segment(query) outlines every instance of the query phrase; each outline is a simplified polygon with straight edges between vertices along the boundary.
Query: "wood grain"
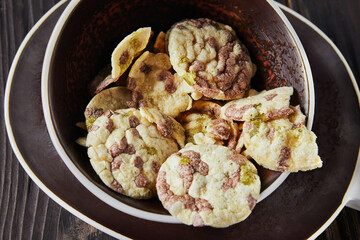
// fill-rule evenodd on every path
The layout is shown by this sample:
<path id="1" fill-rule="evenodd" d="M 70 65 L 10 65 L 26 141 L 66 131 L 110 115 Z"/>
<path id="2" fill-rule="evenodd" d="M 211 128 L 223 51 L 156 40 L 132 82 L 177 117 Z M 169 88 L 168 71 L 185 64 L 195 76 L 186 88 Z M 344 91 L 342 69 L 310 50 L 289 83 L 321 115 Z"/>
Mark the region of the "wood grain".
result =
<path id="1" fill-rule="evenodd" d="M 10 146 L 6 133 L 4 121 L 0 121 L 0 239 L 114 239 L 89 225 L 66 211 L 41 191 L 27 175 L 18 162 Z M 346 0 L 281 0 L 280 2 L 292 8 L 310 20 L 328 35 L 340 49 L 349 63 L 357 80 L 360 76 L 360 20 L 358 10 L 360 6 L 360 1 Z M 58 1 L 54 0 L 2 0 L 0 4 L 0 28 L 1 33 L 0 44 L 0 57 L 1 61 L 0 68 L 0 115 L 3 116 L 3 101 L 6 81 L 11 64 L 17 50 L 27 33 L 40 17 Z M 323 240 L 360 239 L 360 213 L 349 208 L 344 208 L 336 219 L 325 232 L 320 235 L 318 239 Z"/>

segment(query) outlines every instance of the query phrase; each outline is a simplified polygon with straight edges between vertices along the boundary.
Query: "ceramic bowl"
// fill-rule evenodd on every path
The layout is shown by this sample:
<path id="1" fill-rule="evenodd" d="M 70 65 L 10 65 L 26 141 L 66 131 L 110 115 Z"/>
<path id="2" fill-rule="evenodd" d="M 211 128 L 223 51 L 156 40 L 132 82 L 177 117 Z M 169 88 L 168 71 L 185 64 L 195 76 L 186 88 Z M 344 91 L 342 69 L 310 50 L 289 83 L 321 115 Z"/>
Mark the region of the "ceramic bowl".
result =
<path id="1" fill-rule="evenodd" d="M 232 26 L 240 39 L 248 48 L 252 59 L 257 66 L 257 72 L 252 81 L 252 87 L 259 90 L 276 88 L 282 86 L 293 86 L 295 90 L 292 100 L 292 104 L 299 104 L 308 117 L 308 127 L 311 128 L 314 111 L 314 98 L 312 77 L 309 63 L 301 43 L 292 27 L 282 12 L 273 1 L 257 0 L 224 0 L 220 1 L 212 0 L 194 0 L 181 1 L 177 0 L 129 1 L 102 1 L 92 0 L 82 1 L 71 1 L 60 18 L 52 34 L 45 54 L 42 79 L 42 98 L 46 124 L 53 144 L 66 165 L 81 183 L 85 186 L 95 195 L 114 208 L 134 216 L 154 221 L 173 223 L 177 222 L 162 206 L 157 198 L 146 200 L 135 200 L 117 193 L 105 186 L 90 165 L 86 149 L 76 144 L 76 139 L 83 135 L 83 131 L 75 126 L 75 123 L 84 121 L 84 110 L 91 97 L 88 91 L 87 86 L 101 69 L 109 63 L 111 54 L 116 45 L 126 36 L 140 27 L 151 26 L 155 34 L 161 31 L 166 32 L 174 23 L 187 18 L 194 18 L 205 17 Z M 262 182 L 261 200 L 275 190 L 285 179 L 287 175 L 259 168 L 259 172 Z"/>

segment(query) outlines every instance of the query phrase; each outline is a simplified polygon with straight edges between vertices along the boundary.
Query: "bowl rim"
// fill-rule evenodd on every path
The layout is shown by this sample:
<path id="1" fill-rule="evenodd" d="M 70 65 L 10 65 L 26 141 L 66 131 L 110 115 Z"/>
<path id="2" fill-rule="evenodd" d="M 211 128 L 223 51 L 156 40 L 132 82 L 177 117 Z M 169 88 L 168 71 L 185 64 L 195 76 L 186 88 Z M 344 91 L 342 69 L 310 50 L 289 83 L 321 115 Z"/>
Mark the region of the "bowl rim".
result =
<path id="1" fill-rule="evenodd" d="M 69 17 L 77 7 L 81 0 L 71 0 L 61 15 L 54 28 L 46 48 L 42 69 L 41 84 L 41 94 L 44 117 L 47 129 L 52 142 L 57 152 L 67 167 L 71 172 L 79 181 L 84 186 L 99 199 L 116 209 L 127 214 L 140 218 L 152 221 L 167 223 L 179 223 L 181 222 L 170 215 L 160 214 L 146 211 L 126 204 L 110 195 L 94 183 L 89 177 L 85 176 L 79 168 L 74 163 L 68 155 L 62 145 L 55 128 L 50 108 L 49 89 L 48 81 L 53 58 L 54 50 L 57 45 L 60 35 Z M 294 29 L 284 14 L 274 0 L 265 0 L 275 11 L 281 19 L 287 28 L 301 56 L 306 79 L 305 78 L 304 91 L 308 105 L 303 107 L 308 113 L 307 128 L 311 129 L 312 127 L 315 109 L 315 100 L 313 80 L 310 64 L 308 58 L 301 42 Z M 261 193 L 259 198 L 258 203 L 267 197 L 279 187 L 291 173 L 282 173 L 276 180 Z"/>

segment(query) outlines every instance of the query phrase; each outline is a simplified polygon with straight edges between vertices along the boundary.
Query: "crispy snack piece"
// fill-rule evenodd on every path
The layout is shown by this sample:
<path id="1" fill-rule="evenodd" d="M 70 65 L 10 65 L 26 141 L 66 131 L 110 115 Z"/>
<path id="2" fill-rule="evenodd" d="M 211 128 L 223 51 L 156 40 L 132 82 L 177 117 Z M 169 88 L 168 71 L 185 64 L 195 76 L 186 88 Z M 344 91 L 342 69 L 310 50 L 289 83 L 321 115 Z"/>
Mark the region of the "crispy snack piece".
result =
<path id="1" fill-rule="evenodd" d="M 154 52 L 157 53 L 161 52 L 164 53 L 166 52 L 165 39 L 166 35 L 165 33 L 161 31 L 157 36 L 157 37 L 154 44 Z"/>
<path id="2" fill-rule="evenodd" d="M 195 145 L 189 144 L 177 153 L 171 155 L 162 165 L 159 172 L 156 185 L 158 196 L 165 208 L 176 218 L 188 225 L 201 226 L 224 227 L 240 222 L 247 218 L 253 209 L 259 197 L 260 191 L 260 180 L 254 165 L 243 156 L 235 153 L 227 147 L 215 145 Z"/>
<path id="3" fill-rule="evenodd" d="M 185 132 L 181 124 L 178 122 L 173 118 L 164 114 L 155 108 L 143 107 L 140 110 L 141 115 L 150 122 L 156 124 L 157 129 L 162 136 L 167 137 L 171 137 L 175 139 L 180 147 L 184 147 L 185 143 Z"/>
<path id="4" fill-rule="evenodd" d="M 218 104 L 210 101 L 206 101 L 198 100 L 193 103 L 193 106 L 190 110 L 180 114 L 177 118 L 184 128 L 185 129 L 186 143 L 201 144 L 213 144 L 226 146 L 232 149 L 234 149 L 236 145 L 239 134 L 238 127 L 236 123 L 231 120 L 227 120 L 219 118 L 220 110 L 221 106 Z"/>
<path id="5" fill-rule="evenodd" d="M 108 65 L 102 68 L 90 83 L 89 82 L 88 89 L 89 93 L 93 96 L 95 95 L 106 87 L 104 83 L 108 81 L 108 78 L 111 78 L 111 66 L 109 63 Z"/>
<path id="6" fill-rule="evenodd" d="M 205 18 L 185 20 L 174 24 L 167 34 L 167 46 L 171 62 L 176 72 L 193 88 L 195 100 L 199 99 L 203 95 L 209 98 L 223 100 L 228 100 L 241 98 L 250 87 L 250 79 L 255 75 L 256 67 L 251 61 L 248 50 L 239 40 L 231 27 Z"/>
<path id="7" fill-rule="evenodd" d="M 112 70 L 111 77 L 116 81 L 126 70 L 130 65 L 135 57 L 137 57 L 141 52 L 147 45 L 149 41 L 151 34 L 151 27 L 146 27 L 144 28 L 140 28 L 129 35 L 122 40 L 117 46 L 114 50 L 111 57 L 111 62 Z"/>
<path id="8" fill-rule="evenodd" d="M 128 79 L 128 88 L 133 91 L 135 91 L 141 95 L 144 102 L 145 100 L 148 106 L 158 108 L 160 111 L 169 116 L 176 117 L 179 113 L 190 109 L 192 103 L 192 99 L 188 94 L 191 90 L 187 84 L 179 78 L 178 74 L 173 74 L 171 65 L 168 54 L 162 53 L 158 53 L 156 54 L 146 51 L 135 62 L 130 71 Z"/>
<path id="9" fill-rule="evenodd" d="M 88 131 L 92 128 L 93 122 L 107 110 L 113 110 L 113 111 L 118 109 L 127 108 L 127 101 L 131 101 L 131 91 L 124 87 L 114 87 L 105 90 L 94 96 L 88 104 L 86 108 L 84 113 L 86 121 L 86 126 Z"/>
<path id="10" fill-rule="evenodd" d="M 243 131 L 240 137 L 236 149 L 240 150 L 243 144 L 246 148 L 244 155 L 250 155 L 259 165 L 271 170 L 285 172 L 293 172 L 311 170 L 322 166 L 322 162 L 318 154 L 318 147 L 316 143 L 316 135 L 305 127 L 305 117 L 301 112 L 299 106 L 295 107 L 290 106 L 294 113 L 287 117 L 266 121 L 256 120 L 245 122 L 243 126 Z"/>
<path id="11" fill-rule="evenodd" d="M 109 76 L 108 76 L 102 80 L 96 88 L 94 92 L 94 94 L 97 94 L 107 87 L 109 85 L 112 83 L 116 82 L 118 80 L 113 78 L 112 78 L 110 74 Z"/>
<path id="12" fill-rule="evenodd" d="M 181 133 L 181 129 L 175 129 L 174 119 L 164 116 L 149 120 L 148 114 L 141 113 L 141 110 L 131 108 L 113 111 L 109 110 L 96 119 L 87 136 L 86 143 L 91 164 L 96 172 L 104 183 L 113 190 L 133 198 L 142 199 L 152 198 L 156 195 L 155 183 L 157 174 L 161 165 L 169 155 L 179 150 L 179 146 L 177 141 L 173 135 Z"/>
<path id="13" fill-rule="evenodd" d="M 290 98 L 293 93 L 293 87 L 280 87 L 267 91 L 263 91 L 257 94 L 241 99 L 231 101 L 224 105 L 221 109 L 221 117 L 225 119 L 230 119 L 236 121 L 248 121 L 256 119 L 265 120 L 275 119 L 286 116 L 291 114 L 295 111 L 289 107 L 290 102 Z"/>

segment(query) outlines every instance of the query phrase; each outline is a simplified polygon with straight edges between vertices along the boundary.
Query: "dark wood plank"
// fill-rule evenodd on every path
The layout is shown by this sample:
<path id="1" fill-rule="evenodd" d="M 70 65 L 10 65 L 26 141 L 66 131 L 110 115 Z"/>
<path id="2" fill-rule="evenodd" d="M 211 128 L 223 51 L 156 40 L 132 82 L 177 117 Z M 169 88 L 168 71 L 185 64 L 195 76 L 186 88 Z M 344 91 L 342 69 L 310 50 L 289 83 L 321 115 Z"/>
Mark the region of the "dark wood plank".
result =
<path id="1" fill-rule="evenodd" d="M 358 10 L 360 7 L 360 1 L 348 0 L 338 1 L 329 1 L 331 0 L 323 1 L 301 0 L 292 0 L 293 5 L 295 10 L 308 19 L 321 29 L 337 46 L 345 57 L 349 64 L 356 78 L 359 83 L 360 71 L 359 73 L 360 65 L 360 51 L 359 47 L 360 31 L 359 25 L 360 21 Z"/>
<path id="2" fill-rule="evenodd" d="M 75 218 L 70 215 L 66 211 L 62 211 L 58 229 L 59 233 L 59 237 L 60 236 L 65 239 L 83 239 L 94 240 L 98 239 L 107 240 L 111 240 L 115 238 L 105 234 L 93 227 L 87 224 L 81 220 L 77 218 Z"/>
<path id="3" fill-rule="evenodd" d="M 89 225 L 66 211 L 42 192 L 29 178 L 18 162 L 11 149 L 6 133 L 4 122 L 0 120 L 0 239 L 114 239 Z M 342 52 L 349 63 L 355 75 L 359 80 L 360 72 L 360 30 L 359 26 L 360 22 L 358 11 L 360 7 L 360 1 L 346 0 L 278 0 L 282 3 L 292 8 L 312 21 L 332 39 Z M 0 115 L 3 116 L 3 99 L 6 80 L 11 63 L 20 44 L 27 33 L 40 17 L 58 1 L 54 0 L 1 0 L 0 5 L 0 57 L 1 61 L 0 68 Z M 356 211 L 346 207 L 324 233 L 319 236 L 320 240 L 360 239 L 360 214 Z"/>

